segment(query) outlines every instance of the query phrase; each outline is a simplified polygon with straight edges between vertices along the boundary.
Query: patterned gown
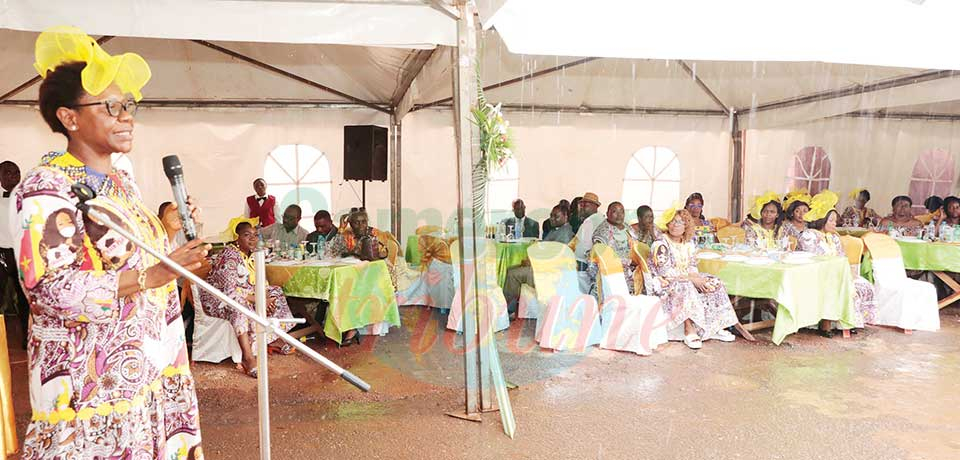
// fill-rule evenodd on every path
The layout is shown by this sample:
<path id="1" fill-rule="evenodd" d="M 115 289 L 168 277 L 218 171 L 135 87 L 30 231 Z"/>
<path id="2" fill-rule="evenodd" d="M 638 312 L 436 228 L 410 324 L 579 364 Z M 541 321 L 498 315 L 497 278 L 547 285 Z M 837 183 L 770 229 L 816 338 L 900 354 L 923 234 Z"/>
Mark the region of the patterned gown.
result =
<path id="1" fill-rule="evenodd" d="M 788 221 L 784 221 L 777 231 L 777 241 L 785 237 L 789 238 L 792 244 L 796 245 L 799 241 L 801 234 L 805 230 L 798 230 L 792 223 Z"/>
<path id="2" fill-rule="evenodd" d="M 775 229 L 768 230 L 758 223 L 746 220 L 741 224 L 745 234 L 745 241 L 748 246 L 759 249 L 776 249 L 777 245 L 777 241 L 775 237 Z"/>
<path id="3" fill-rule="evenodd" d="M 69 187 L 76 182 L 85 182 L 99 194 L 90 204 L 162 253 L 170 253 L 170 245 L 160 220 L 143 204 L 140 193 L 130 176 L 116 169 L 106 176 L 89 168 L 69 153 L 55 152 L 45 155 L 38 167 L 27 173 L 16 195 L 21 282 L 31 305 L 32 326 L 28 334 L 29 385 L 32 415 L 21 452 L 24 459 L 81 459 L 104 458 L 145 459 L 203 459 L 195 385 L 190 371 L 180 305 L 175 283 L 118 298 L 119 274 L 124 271 L 146 269 L 159 261 L 115 232 L 89 220 L 79 212 Z"/>
<path id="4" fill-rule="evenodd" d="M 242 305 L 256 312 L 256 304 L 247 301 L 247 296 L 255 294 L 255 268 L 252 257 L 246 256 L 235 244 L 229 244 L 216 257 L 212 264 L 212 269 L 207 279 L 210 284 L 223 292 Z M 201 303 L 206 315 L 227 320 L 231 323 L 237 335 L 246 334 L 250 341 L 252 350 L 256 353 L 256 323 L 207 292 L 200 291 Z M 291 319 L 292 315 L 282 289 L 276 286 L 267 286 L 267 297 L 274 301 L 273 307 L 267 306 L 267 317 L 282 319 Z M 293 327 L 293 323 L 281 323 L 280 328 L 287 332 Z M 279 337 L 269 332 L 266 337 L 268 345 Z"/>
<path id="5" fill-rule="evenodd" d="M 875 222 L 879 222 L 882 217 L 871 208 L 865 207 L 861 210 L 853 206 L 850 206 L 845 209 L 841 215 L 838 223 L 839 225 L 855 227 L 868 228 L 873 226 Z"/>
<path id="6" fill-rule="evenodd" d="M 635 240 L 626 227 L 618 229 L 605 220 L 595 230 L 593 236 L 593 244 L 602 243 L 610 246 L 619 258 L 623 266 L 623 272 L 625 280 L 631 295 L 634 295 L 634 267 L 632 267 L 631 250 Z M 597 287 L 597 277 L 599 274 L 599 267 L 593 260 L 588 264 L 587 273 L 591 280 L 590 294 L 596 297 L 598 296 Z"/>
<path id="7" fill-rule="evenodd" d="M 813 229 L 808 229 L 802 233 L 798 246 L 799 250 L 827 256 L 846 256 L 838 235 L 834 233 L 826 233 Z M 874 288 L 871 283 L 862 277 L 857 276 L 853 280 L 855 290 L 854 301 L 858 316 L 855 326 L 862 328 L 865 323 L 875 323 L 877 307 Z"/>
<path id="8" fill-rule="evenodd" d="M 697 334 L 703 340 L 709 339 L 722 329 L 735 325 L 738 321 L 724 286 L 719 279 L 711 275 L 702 275 L 714 291 L 701 293 L 692 282 L 683 278 L 690 274 L 698 273 L 695 245 L 690 242 L 676 243 L 664 234 L 652 247 L 649 263 L 651 272 L 656 282 L 650 283 L 653 293 L 660 296 L 663 309 L 669 318 L 668 330 L 681 327 L 685 320 L 689 319 L 694 323 Z M 666 288 L 661 287 L 660 281 L 666 282 Z"/>

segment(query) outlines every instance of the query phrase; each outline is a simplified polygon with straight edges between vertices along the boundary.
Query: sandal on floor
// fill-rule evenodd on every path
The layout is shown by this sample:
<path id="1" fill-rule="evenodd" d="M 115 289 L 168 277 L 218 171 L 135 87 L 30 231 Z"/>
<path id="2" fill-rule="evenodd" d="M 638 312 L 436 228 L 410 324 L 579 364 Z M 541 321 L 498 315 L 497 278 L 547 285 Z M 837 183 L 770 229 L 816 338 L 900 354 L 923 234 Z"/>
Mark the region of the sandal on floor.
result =
<path id="1" fill-rule="evenodd" d="M 728 331 L 723 329 L 721 329 L 714 334 L 711 339 L 720 341 L 725 342 L 734 342 L 736 339 L 735 335 Z"/>
<path id="2" fill-rule="evenodd" d="M 289 355 L 293 354 L 296 350 L 290 345 L 286 343 L 279 346 L 272 345 L 268 345 L 268 354 L 272 354 Z"/>
<path id="3" fill-rule="evenodd" d="M 238 370 L 239 370 L 245 374 L 253 378 L 258 378 L 257 367 L 254 367 L 250 369 L 247 369 L 242 363 L 238 363 L 240 364 L 237 364 Z"/>
<path id="4" fill-rule="evenodd" d="M 684 337 L 683 341 L 685 345 L 692 349 L 697 350 L 702 348 L 702 341 L 698 335 L 691 334 Z"/>

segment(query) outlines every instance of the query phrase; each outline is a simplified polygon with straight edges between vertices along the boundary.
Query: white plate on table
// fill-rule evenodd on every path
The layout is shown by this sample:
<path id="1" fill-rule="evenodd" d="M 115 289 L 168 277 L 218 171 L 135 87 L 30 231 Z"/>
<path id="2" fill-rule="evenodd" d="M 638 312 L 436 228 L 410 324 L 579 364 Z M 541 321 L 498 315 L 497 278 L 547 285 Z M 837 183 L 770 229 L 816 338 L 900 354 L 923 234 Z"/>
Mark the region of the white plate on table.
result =
<path id="1" fill-rule="evenodd" d="M 752 257 L 747 260 L 743 263 L 750 265 L 755 265 L 760 266 L 773 264 L 773 260 L 769 258 L 763 257 Z"/>
<path id="2" fill-rule="evenodd" d="M 735 254 L 729 254 L 724 256 L 723 256 L 722 260 L 730 262 L 744 262 L 748 260 L 748 257 L 743 255 Z"/>
<path id="3" fill-rule="evenodd" d="M 719 254 L 714 252 L 698 252 L 696 256 L 699 259 L 709 260 L 712 259 L 717 259 L 723 257 Z"/>

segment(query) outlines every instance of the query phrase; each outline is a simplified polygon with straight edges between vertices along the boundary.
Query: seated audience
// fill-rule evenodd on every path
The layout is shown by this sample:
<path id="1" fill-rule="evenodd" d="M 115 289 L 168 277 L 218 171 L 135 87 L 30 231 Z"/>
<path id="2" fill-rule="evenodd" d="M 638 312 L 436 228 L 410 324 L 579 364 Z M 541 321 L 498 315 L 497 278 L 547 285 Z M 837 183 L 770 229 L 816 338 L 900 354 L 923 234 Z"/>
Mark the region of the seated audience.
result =
<path id="1" fill-rule="evenodd" d="M 840 198 L 828 189 L 817 194 L 812 200 L 810 210 L 804 217 L 809 224 L 809 228 L 802 233 L 799 242 L 798 249 L 819 255 L 846 257 L 840 238 L 836 231 L 839 214 L 834 207 Z M 854 299 L 857 316 L 856 327 L 863 327 L 864 323 L 871 323 L 875 320 L 877 307 L 873 285 L 865 279 L 854 273 Z M 830 321 L 825 320 L 821 322 L 821 335 L 832 336 L 828 326 Z"/>
<path id="2" fill-rule="evenodd" d="M 699 273 L 697 268 L 696 247 L 692 241 L 696 222 L 688 211 L 670 208 L 663 213 L 657 223 L 663 234 L 652 246 L 649 262 L 653 282 L 647 284 L 649 291 L 661 297 L 663 310 L 669 318 L 668 331 L 683 326 L 684 344 L 693 349 L 700 349 L 704 340 L 715 339 L 730 343 L 735 340 L 734 335 L 724 329 L 739 323 L 722 281 L 713 276 Z"/>
<path id="3" fill-rule="evenodd" d="M 367 261 L 385 259 L 388 254 L 384 245 L 380 240 L 379 236 L 380 231 L 368 225 L 368 216 L 366 212 L 358 210 L 351 213 L 348 218 L 350 232 L 339 232 L 326 247 L 326 256 L 331 258 L 352 257 Z"/>
<path id="4" fill-rule="evenodd" d="M 512 204 L 514 216 L 506 219 L 502 222 L 509 228 L 520 229 L 522 238 L 537 238 L 540 236 L 538 222 L 525 216 L 525 212 L 526 208 L 524 202 L 520 199 L 516 199 Z"/>
<path id="5" fill-rule="evenodd" d="M 216 255 L 212 263 L 212 271 L 206 280 L 212 285 L 251 310 L 255 310 L 255 265 L 251 255 L 257 245 L 258 239 L 257 230 L 248 222 L 242 222 L 236 226 L 237 240 L 226 245 L 225 249 Z M 200 291 L 204 311 L 209 316 L 225 319 L 231 323 L 237 336 L 242 352 L 242 367 L 248 375 L 256 377 L 256 360 L 255 356 L 256 342 L 255 328 L 256 323 L 205 291 Z M 267 316 L 271 318 L 290 319 L 292 315 L 281 288 L 276 286 L 267 286 Z M 290 355 L 294 348 L 280 340 L 273 334 L 268 334 L 267 339 L 272 351 Z M 293 327 L 293 323 L 281 323 L 281 328 L 287 332 Z"/>
<path id="6" fill-rule="evenodd" d="M 631 229 L 635 238 L 639 242 L 643 243 L 650 247 L 660 236 L 660 233 L 657 229 L 654 222 L 655 218 L 654 213 L 651 207 L 646 205 L 641 205 L 636 211 L 638 222 L 631 225 Z"/>
<path id="7" fill-rule="evenodd" d="M 588 261 L 592 245 L 594 231 L 604 220 L 604 216 L 597 213 L 600 205 L 599 199 L 596 194 L 587 191 L 579 201 L 579 210 L 578 215 L 581 220 L 579 229 L 576 233 L 576 237 L 577 243 L 574 251 L 577 262 L 578 271 L 583 272 L 587 270 Z M 589 288 L 584 280 L 583 290 L 585 291 Z"/>
<path id="8" fill-rule="evenodd" d="M 933 194 L 924 201 L 924 206 L 927 212 L 926 213 L 915 217 L 923 224 L 927 226 L 931 221 L 935 222 L 939 221 L 942 215 L 943 200 L 942 198 Z"/>
<path id="9" fill-rule="evenodd" d="M 262 238 L 266 241 L 278 241 L 286 247 L 296 246 L 307 239 L 308 232 L 299 226 L 302 213 L 300 206 L 294 204 L 287 207 L 284 212 L 282 218 L 282 223 L 275 223 L 271 225 L 262 227 Z"/>
<path id="10" fill-rule="evenodd" d="M 316 230 L 307 235 L 307 241 L 310 243 L 316 243 L 318 244 L 331 242 L 339 233 L 338 228 L 333 224 L 331 214 L 325 210 L 319 210 L 314 217 L 314 223 Z"/>
<path id="11" fill-rule="evenodd" d="M 893 229 L 901 235 L 910 236 L 914 236 L 918 235 L 924 225 L 912 215 L 912 199 L 908 196 L 902 195 L 894 198 L 891 203 L 892 209 L 892 214 L 882 219 L 878 227 L 878 231 L 888 232 Z"/>
<path id="12" fill-rule="evenodd" d="M 846 208 L 840 218 L 841 225 L 845 227 L 850 227 L 873 228 L 881 220 L 881 216 L 872 209 L 866 206 L 871 198 L 870 192 L 865 189 L 858 189 L 851 192 L 851 197 L 854 201 L 853 205 Z"/>
<path id="13" fill-rule="evenodd" d="M 551 222 L 552 216 L 544 220 L 542 224 L 542 234 L 545 240 L 547 235 L 553 227 Z M 568 216 L 569 214 L 569 202 L 565 199 L 561 199 L 557 205 L 564 209 Z"/>
<path id="14" fill-rule="evenodd" d="M 745 234 L 745 243 L 749 246 L 759 249 L 777 249 L 777 243 L 776 236 L 783 219 L 783 214 L 778 194 L 774 192 L 769 192 L 757 198 L 749 214 L 742 224 Z"/>
<path id="15" fill-rule="evenodd" d="M 623 205 L 618 202 L 613 202 L 608 205 L 605 220 L 595 229 L 592 239 L 593 244 L 602 243 L 612 248 L 619 258 L 622 265 L 626 283 L 632 295 L 634 287 L 634 269 L 631 252 L 636 242 L 624 222 L 625 211 Z M 587 272 L 592 281 L 590 291 L 590 295 L 598 296 L 597 287 L 597 279 L 599 268 L 595 262 L 591 260 L 588 267 Z"/>
<path id="16" fill-rule="evenodd" d="M 574 198 L 570 201 L 569 212 L 569 222 L 575 235 L 577 234 L 582 221 L 580 217 L 580 202 L 582 198 L 578 196 Z"/>
<path id="17" fill-rule="evenodd" d="M 573 230 L 568 221 L 568 208 L 561 205 L 558 205 L 553 208 L 549 219 L 551 223 L 549 232 L 544 234 L 544 241 L 560 242 L 566 244 L 570 242 L 574 236 Z"/>
<path id="18" fill-rule="evenodd" d="M 803 217 L 809 210 L 812 197 L 803 190 L 798 191 L 793 191 L 787 194 L 783 205 L 786 210 L 782 223 L 777 234 L 777 239 L 789 239 L 792 245 L 796 245 L 802 232 L 807 229 L 807 224 Z"/>
<path id="19" fill-rule="evenodd" d="M 503 291 L 510 315 L 514 316 L 517 311 L 521 287 L 524 284 L 535 287 L 532 269 L 528 260 L 524 260 L 522 264 L 508 269 L 506 275 Z M 567 221 L 567 209 L 561 205 L 557 205 L 553 209 L 550 216 L 552 230 L 544 237 L 544 241 L 549 241 L 567 244 L 574 236 L 571 226 Z"/>
<path id="20" fill-rule="evenodd" d="M 942 217 L 936 222 L 936 236 L 940 238 L 944 228 L 947 227 L 954 227 L 960 225 L 960 198 L 953 196 L 949 196 L 944 199 L 942 208 L 943 210 Z"/>

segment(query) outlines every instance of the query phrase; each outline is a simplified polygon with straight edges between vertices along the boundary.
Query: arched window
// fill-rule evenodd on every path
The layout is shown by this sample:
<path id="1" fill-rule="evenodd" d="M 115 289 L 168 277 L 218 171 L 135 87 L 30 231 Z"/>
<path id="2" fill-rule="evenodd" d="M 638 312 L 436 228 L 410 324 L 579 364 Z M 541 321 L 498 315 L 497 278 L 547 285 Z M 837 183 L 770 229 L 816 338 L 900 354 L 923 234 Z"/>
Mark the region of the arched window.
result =
<path id="1" fill-rule="evenodd" d="M 643 148 L 633 154 L 626 167 L 623 183 L 622 202 L 626 209 L 627 221 L 635 220 L 635 210 L 642 205 L 649 205 L 657 216 L 680 198 L 680 163 L 675 153 L 666 147 L 654 146 Z"/>
<path id="2" fill-rule="evenodd" d="M 512 158 L 505 162 L 501 168 L 490 171 L 488 178 L 488 183 L 486 205 L 486 210 L 491 222 L 498 222 L 504 219 L 512 216 L 512 202 L 518 197 L 519 191 L 519 167 L 516 159 Z"/>
<path id="3" fill-rule="evenodd" d="M 910 180 L 909 194 L 913 202 L 913 208 L 923 208 L 923 203 L 926 198 L 932 195 L 936 195 L 942 198 L 952 194 L 955 171 L 955 161 L 951 153 L 943 149 L 935 149 L 921 153 L 915 163 Z"/>
<path id="4" fill-rule="evenodd" d="M 268 193 L 277 197 L 281 213 L 290 204 L 298 204 L 303 210 L 300 226 L 311 231 L 314 230 L 313 215 L 318 210 L 332 210 L 330 163 L 324 153 L 309 145 L 295 144 L 279 145 L 267 155 L 264 166 L 264 178 L 268 187 Z M 277 216 L 278 223 L 281 216 Z"/>
<path id="5" fill-rule="evenodd" d="M 787 189 L 801 189 L 806 188 L 812 195 L 829 188 L 831 172 L 831 163 L 828 155 L 824 148 L 808 146 L 796 152 L 787 171 Z"/>

